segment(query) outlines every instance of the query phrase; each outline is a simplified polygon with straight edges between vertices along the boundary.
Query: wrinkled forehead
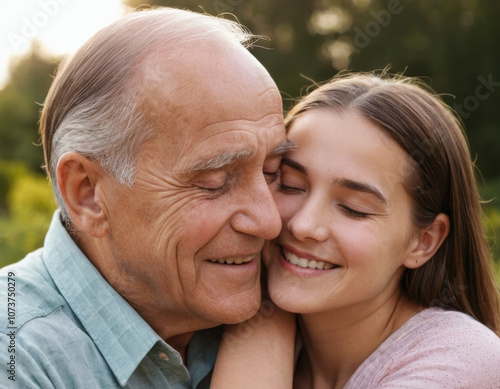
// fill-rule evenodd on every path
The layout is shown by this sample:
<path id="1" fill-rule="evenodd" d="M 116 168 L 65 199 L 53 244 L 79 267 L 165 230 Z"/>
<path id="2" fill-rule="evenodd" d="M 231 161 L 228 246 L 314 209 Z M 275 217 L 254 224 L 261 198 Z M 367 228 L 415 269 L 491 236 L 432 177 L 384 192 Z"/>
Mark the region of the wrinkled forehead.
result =
<path id="1" fill-rule="evenodd" d="M 189 42 L 173 51 L 160 50 L 149 55 L 141 64 L 139 80 L 144 102 L 154 116 L 170 122 L 174 119 L 191 120 L 195 117 L 203 118 L 206 122 L 224 120 L 230 120 L 235 112 L 239 118 L 253 120 L 256 115 L 269 114 L 282 114 L 282 106 L 280 94 L 274 82 L 264 68 L 247 50 L 240 46 L 216 44 L 210 41 L 202 42 Z"/>
<path id="2" fill-rule="evenodd" d="M 244 48 L 235 46 L 212 45 L 208 42 L 204 45 L 186 45 L 173 51 L 161 50 L 151 54 L 142 62 L 138 79 L 140 86 L 140 108 L 147 121 L 151 121 L 155 134 L 143 149 L 143 157 L 149 159 L 162 159 L 162 165 L 169 169 L 184 170 L 188 166 L 199 162 L 192 157 L 199 156 L 200 161 L 208 160 L 214 156 L 228 151 L 249 153 L 255 155 L 284 140 L 284 134 L 281 97 L 275 84 L 267 72 L 257 60 Z"/>

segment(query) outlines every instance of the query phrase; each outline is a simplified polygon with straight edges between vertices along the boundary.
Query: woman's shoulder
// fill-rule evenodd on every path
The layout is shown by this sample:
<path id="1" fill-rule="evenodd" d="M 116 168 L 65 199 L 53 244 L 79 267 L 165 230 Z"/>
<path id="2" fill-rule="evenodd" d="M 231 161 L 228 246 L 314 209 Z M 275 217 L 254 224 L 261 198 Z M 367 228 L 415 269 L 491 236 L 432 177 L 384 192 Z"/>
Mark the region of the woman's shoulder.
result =
<path id="1" fill-rule="evenodd" d="M 415 315 L 409 320 L 397 331 L 393 334 L 395 339 L 415 338 L 419 338 L 419 343 L 433 339 L 433 342 L 448 337 L 456 338 L 456 345 L 464 343 L 470 344 L 471 339 L 479 342 L 491 340 L 492 345 L 500 345 L 500 338 L 491 330 L 481 323 L 465 313 L 435 307 L 425 309 Z"/>
<path id="2" fill-rule="evenodd" d="M 440 353 L 444 356 L 455 355 L 472 363 L 473 356 L 478 358 L 492 356 L 496 356 L 497 370 L 500 375 L 500 337 L 487 327 L 481 323 L 465 313 L 437 308 L 428 308 L 416 315 L 406 323 L 406 328 L 401 327 L 399 337 L 401 342 L 406 343 L 414 350 L 434 350 L 434 353 Z M 399 335 L 396 334 L 396 342 Z"/>
<path id="3" fill-rule="evenodd" d="M 491 330 L 471 317 L 463 313 L 435 308 L 428 308 L 415 315 L 385 341 L 357 370 L 346 387 L 405 388 L 427 388 L 448 386 L 452 388 L 465 387 L 497 388 L 500 381 L 500 338 Z"/>

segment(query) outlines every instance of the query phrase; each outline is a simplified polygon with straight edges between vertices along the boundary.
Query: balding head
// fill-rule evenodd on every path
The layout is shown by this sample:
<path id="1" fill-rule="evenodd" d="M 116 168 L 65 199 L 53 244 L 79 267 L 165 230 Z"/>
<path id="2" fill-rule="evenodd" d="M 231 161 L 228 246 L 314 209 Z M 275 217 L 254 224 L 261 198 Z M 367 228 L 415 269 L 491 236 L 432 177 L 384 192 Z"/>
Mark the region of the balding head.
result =
<path id="1" fill-rule="evenodd" d="M 256 38 L 235 22 L 183 10 L 162 8 L 129 14 L 95 34 L 74 56 L 62 64 L 52 85 L 43 109 L 40 126 L 46 166 L 56 197 L 64 218 L 69 217 L 58 187 L 56 171 L 59 159 L 66 152 L 74 151 L 96 161 L 122 184 L 131 185 L 136 167 L 136 158 L 140 145 L 154 132 L 154 121 L 147 119 L 148 113 L 141 109 L 143 86 L 138 80 L 137 72 L 144 60 L 160 50 L 165 55 L 183 52 L 188 45 L 191 49 L 208 41 L 223 47 L 248 47 Z"/>

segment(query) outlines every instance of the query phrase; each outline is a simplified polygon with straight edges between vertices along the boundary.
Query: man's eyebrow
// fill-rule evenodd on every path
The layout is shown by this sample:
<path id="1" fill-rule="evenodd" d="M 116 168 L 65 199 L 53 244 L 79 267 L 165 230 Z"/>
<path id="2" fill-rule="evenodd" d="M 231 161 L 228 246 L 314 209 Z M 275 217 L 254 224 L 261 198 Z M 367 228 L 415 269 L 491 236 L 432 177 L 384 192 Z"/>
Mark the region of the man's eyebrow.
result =
<path id="1" fill-rule="evenodd" d="M 206 160 L 194 162 L 187 170 L 188 171 L 196 172 L 208 170 L 212 170 L 219 169 L 225 166 L 230 165 L 239 160 L 251 157 L 253 153 L 251 151 L 245 150 L 246 151 L 232 152 L 224 152 L 220 154 L 214 156 Z"/>
<path id="2" fill-rule="evenodd" d="M 187 172 L 198 172 L 208 170 L 215 170 L 232 164 L 241 159 L 249 158 L 253 155 L 253 151 L 245 150 L 244 151 L 232 152 L 224 152 L 220 154 L 214 156 L 206 160 L 198 161 L 194 163 L 188 167 Z M 275 155 L 280 155 L 293 149 L 295 146 L 291 140 L 287 139 L 281 143 L 274 148 L 272 154 Z"/>
<path id="3" fill-rule="evenodd" d="M 289 139 L 287 139 L 281 143 L 274 148 L 272 154 L 275 155 L 280 155 L 292 150 L 296 147 L 294 143 Z"/>
<path id="4" fill-rule="evenodd" d="M 388 204 L 388 201 L 378 189 L 373 186 L 369 184 L 352 180 L 345 178 L 338 178 L 333 181 L 333 186 L 339 186 L 350 190 L 362 192 L 371 194 L 375 196 L 380 202 L 384 204 Z"/>

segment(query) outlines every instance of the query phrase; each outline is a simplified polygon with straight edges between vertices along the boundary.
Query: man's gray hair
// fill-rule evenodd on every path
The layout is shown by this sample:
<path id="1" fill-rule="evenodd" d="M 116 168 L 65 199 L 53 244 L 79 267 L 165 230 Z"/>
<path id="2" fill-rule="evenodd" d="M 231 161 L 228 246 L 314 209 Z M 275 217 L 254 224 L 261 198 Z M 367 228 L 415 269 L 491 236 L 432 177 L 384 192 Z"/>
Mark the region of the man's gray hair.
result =
<path id="1" fill-rule="evenodd" d="M 143 142 L 153 135 L 156 123 L 150 119 L 141 105 L 145 97 L 141 93 L 142 88 L 137 81 L 137 70 L 145 57 L 156 50 L 174 50 L 187 42 L 207 39 L 225 45 L 251 46 L 258 38 L 236 22 L 230 20 L 189 11 L 169 8 L 157 8 L 129 14 L 95 34 L 74 56 L 64 62 L 59 69 L 45 102 L 40 123 L 40 132 L 44 149 L 46 169 L 51 180 L 54 193 L 64 219 L 70 221 L 69 215 L 57 184 L 57 167 L 60 157 L 67 152 L 76 152 L 97 162 L 120 183 L 129 186 L 133 184 L 137 163 L 137 154 Z"/>

